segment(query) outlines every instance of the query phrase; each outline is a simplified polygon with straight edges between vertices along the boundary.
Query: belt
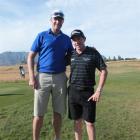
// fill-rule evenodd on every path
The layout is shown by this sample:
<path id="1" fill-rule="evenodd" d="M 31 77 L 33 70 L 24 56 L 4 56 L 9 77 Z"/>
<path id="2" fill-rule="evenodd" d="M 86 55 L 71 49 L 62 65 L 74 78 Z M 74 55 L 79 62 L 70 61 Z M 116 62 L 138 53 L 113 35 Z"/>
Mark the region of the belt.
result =
<path id="1" fill-rule="evenodd" d="M 45 72 L 43 73 L 50 74 L 59 74 L 64 72 Z"/>
<path id="2" fill-rule="evenodd" d="M 71 84 L 69 87 L 79 90 L 90 91 L 94 91 L 94 88 L 92 87 L 81 87 L 74 85 Z"/>

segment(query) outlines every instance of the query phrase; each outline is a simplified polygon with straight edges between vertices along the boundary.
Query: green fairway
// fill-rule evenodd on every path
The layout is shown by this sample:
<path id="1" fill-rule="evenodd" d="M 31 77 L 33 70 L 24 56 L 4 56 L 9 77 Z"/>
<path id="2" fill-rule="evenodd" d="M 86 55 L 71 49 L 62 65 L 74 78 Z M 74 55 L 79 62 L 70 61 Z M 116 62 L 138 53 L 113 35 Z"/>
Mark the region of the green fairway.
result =
<path id="1" fill-rule="evenodd" d="M 140 62 L 113 62 L 107 64 L 109 73 L 107 81 L 104 90 L 103 94 L 99 103 L 97 103 L 96 130 L 97 140 L 140 140 L 140 75 Z M 33 90 L 29 87 L 27 82 L 23 81 L 16 82 L 0 82 L 0 140 L 32 140 L 32 130 L 33 96 Z M 52 140 L 53 136 L 52 126 L 51 121 L 52 110 L 51 109 L 51 104 L 50 102 L 48 112 L 45 118 L 44 124 L 41 133 L 41 140 Z M 73 122 L 71 121 L 65 115 L 64 122 L 62 130 L 62 140 L 74 140 L 73 127 Z M 83 140 L 87 140 L 86 130 L 84 130 Z"/>

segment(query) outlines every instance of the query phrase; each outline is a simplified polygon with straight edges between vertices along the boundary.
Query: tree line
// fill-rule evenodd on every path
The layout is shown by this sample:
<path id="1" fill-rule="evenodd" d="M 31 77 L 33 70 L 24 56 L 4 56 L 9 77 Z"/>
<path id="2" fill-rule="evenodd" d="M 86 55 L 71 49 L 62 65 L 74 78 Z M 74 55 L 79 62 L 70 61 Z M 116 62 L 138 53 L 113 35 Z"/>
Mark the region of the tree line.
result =
<path id="1" fill-rule="evenodd" d="M 137 58 L 133 57 L 134 58 L 128 57 L 124 58 L 119 55 L 116 57 L 117 56 L 109 57 L 111 56 L 107 57 L 103 56 L 103 59 L 106 61 L 116 61 L 129 60 L 137 60 Z"/>

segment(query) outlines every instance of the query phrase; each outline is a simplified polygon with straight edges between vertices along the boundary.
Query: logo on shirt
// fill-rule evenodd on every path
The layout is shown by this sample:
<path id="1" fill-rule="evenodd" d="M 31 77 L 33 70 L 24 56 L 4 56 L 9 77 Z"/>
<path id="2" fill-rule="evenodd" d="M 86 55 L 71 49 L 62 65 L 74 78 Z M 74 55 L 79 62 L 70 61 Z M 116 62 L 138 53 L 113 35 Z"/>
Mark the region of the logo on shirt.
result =
<path id="1" fill-rule="evenodd" d="M 71 61 L 74 61 L 76 59 L 72 58 Z"/>
<path id="2" fill-rule="evenodd" d="M 83 57 L 83 60 L 86 61 L 90 61 L 90 59 L 85 57 Z"/>

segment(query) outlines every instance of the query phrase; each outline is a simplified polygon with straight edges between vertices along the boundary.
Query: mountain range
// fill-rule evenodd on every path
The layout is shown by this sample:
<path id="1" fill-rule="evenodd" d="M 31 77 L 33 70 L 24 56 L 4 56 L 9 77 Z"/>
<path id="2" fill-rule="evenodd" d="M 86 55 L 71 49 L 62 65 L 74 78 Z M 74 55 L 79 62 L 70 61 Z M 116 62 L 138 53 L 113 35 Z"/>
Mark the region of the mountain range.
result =
<path id="1" fill-rule="evenodd" d="M 7 66 L 19 64 L 25 64 L 27 62 L 27 58 L 28 52 L 2 52 L 4 53 L 0 53 L 0 66 Z"/>

